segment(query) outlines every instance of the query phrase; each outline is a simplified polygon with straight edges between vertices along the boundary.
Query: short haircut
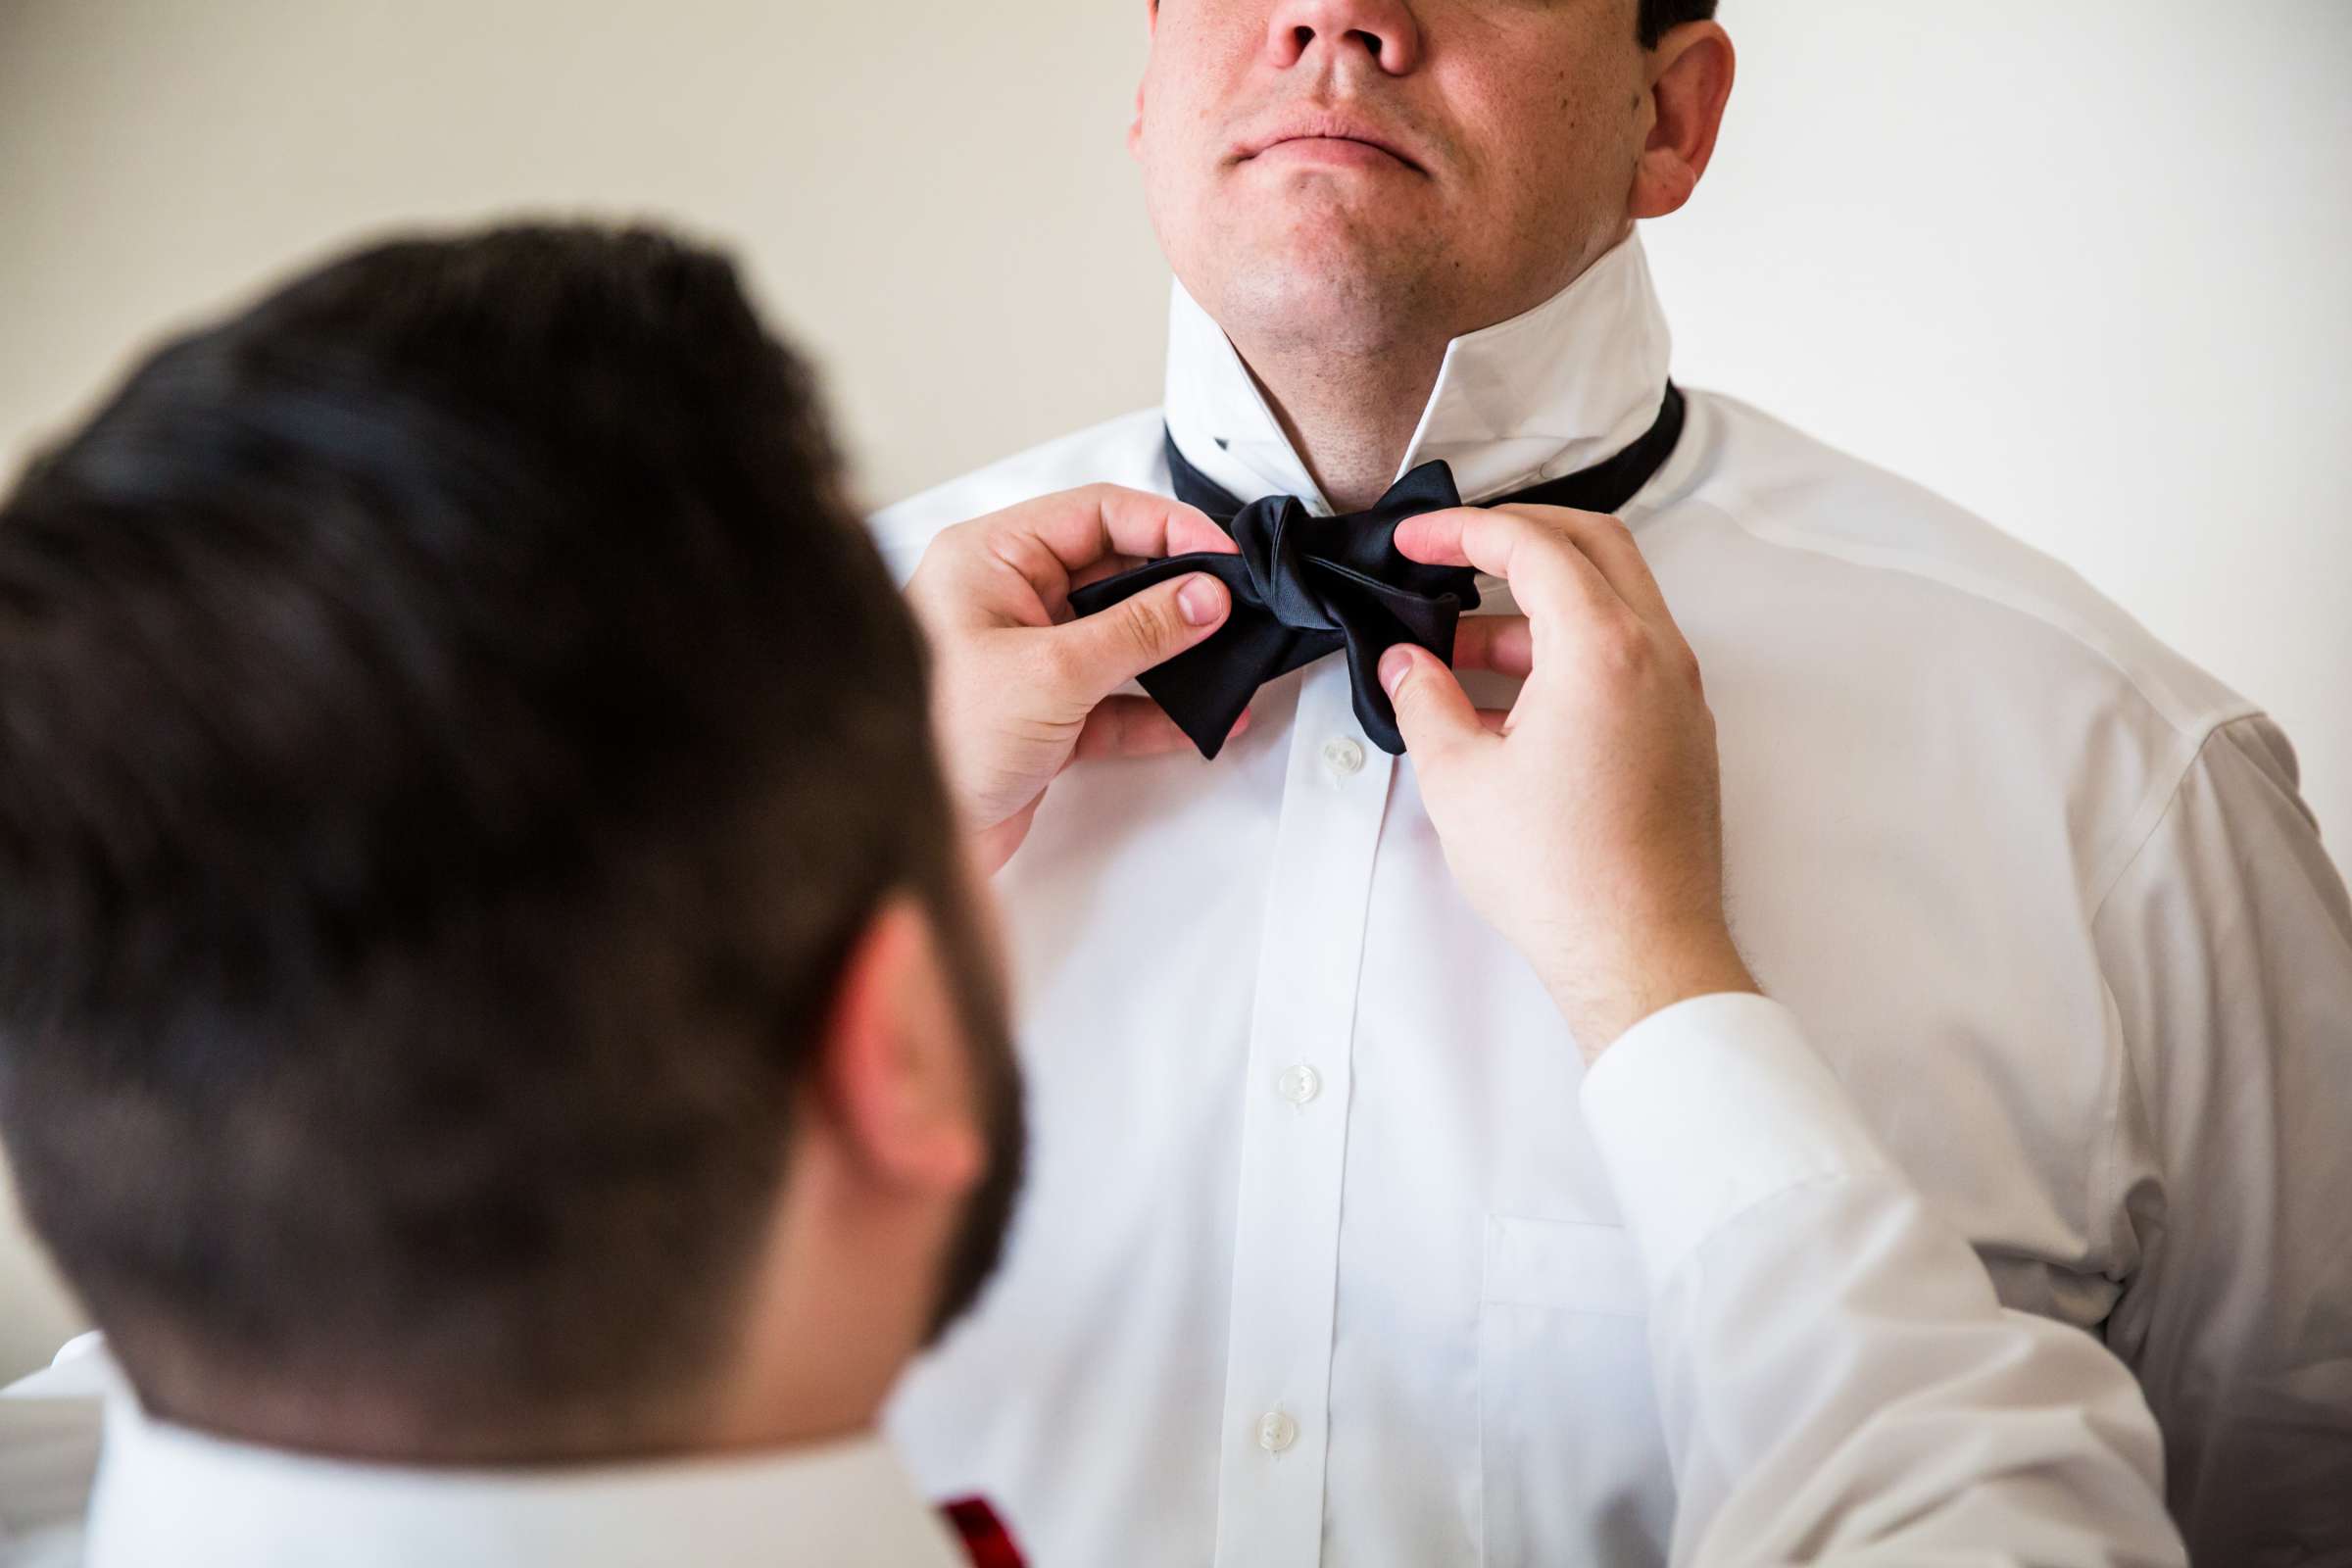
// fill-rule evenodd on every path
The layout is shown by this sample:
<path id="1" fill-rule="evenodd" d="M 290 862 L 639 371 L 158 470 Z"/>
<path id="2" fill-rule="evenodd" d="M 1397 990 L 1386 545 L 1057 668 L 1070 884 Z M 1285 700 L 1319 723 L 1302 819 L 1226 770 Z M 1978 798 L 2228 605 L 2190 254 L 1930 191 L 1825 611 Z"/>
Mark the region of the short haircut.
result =
<path id="1" fill-rule="evenodd" d="M 1717 12 L 1717 0 L 1640 0 L 1639 21 L 1639 38 L 1643 49 L 1654 49 L 1671 28 L 1690 23 L 1712 20 Z"/>
<path id="2" fill-rule="evenodd" d="M 381 244 L 333 263 L 148 359 L 86 426 L 34 463 L 0 514 L 0 1129 L 29 1215 L 150 1405 L 185 1419 L 244 1387 L 395 1396 L 453 1435 L 629 1421 L 719 1368 L 771 1221 L 799 1092 L 850 945 L 893 890 L 959 899 L 949 808 L 926 728 L 921 638 L 847 502 L 808 371 L 760 326 L 726 259 L 647 230 L 531 226 Z"/>

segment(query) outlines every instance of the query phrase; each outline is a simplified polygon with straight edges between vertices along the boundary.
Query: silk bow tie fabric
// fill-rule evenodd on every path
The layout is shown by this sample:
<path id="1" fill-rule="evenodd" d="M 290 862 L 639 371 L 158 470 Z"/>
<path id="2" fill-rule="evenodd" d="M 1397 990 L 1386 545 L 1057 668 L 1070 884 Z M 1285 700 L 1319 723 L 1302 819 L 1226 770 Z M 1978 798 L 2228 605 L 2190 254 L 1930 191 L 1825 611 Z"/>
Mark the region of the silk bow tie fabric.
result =
<path id="1" fill-rule="evenodd" d="M 1461 504 L 1446 464 L 1434 461 L 1410 471 L 1362 514 L 1313 516 L 1295 496 L 1273 496 L 1241 507 L 1226 523 L 1240 554 L 1194 553 L 1164 559 L 1072 592 L 1069 602 L 1077 614 L 1093 613 L 1158 582 L 1193 572 L 1212 573 L 1229 587 L 1234 607 L 1226 624 L 1204 642 L 1145 673 L 1140 681 L 1206 758 L 1214 756 L 1261 683 L 1335 652 L 1347 654 L 1356 715 L 1367 735 L 1393 755 L 1403 751 L 1392 708 L 1377 682 L 1377 663 L 1390 645 L 1410 640 L 1450 661 L 1458 615 L 1480 603 L 1473 569 L 1413 563 L 1395 550 L 1396 527 L 1409 516 Z"/>
<path id="2" fill-rule="evenodd" d="M 1318 518 L 1294 496 L 1273 496 L 1244 505 L 1187 462 L 1169 435 L 1165 449 L 1176 495 L 1222 523 L 1240 546 L 1239 555 L 1197 553 L 1167 558 L 1071 591 L 1074 613 L 1094 613 L 1164 580 L 1192 572 L 1207 572 L 1226 583 L 1234 604 L 1227 621 L 1208 640 L 1146 672 L 1139 681 L 1206 758 L 1214 757 L 1260 684 L 1334 652 L 1347 654 L 1355 714 L 1369 739 L 1394 756 L 1405 749 L 1376 672 L 1381 656 L 1396 643 L 1412 641 L 1450 662 L 1457 619 L 1480 603 L 1473 569 L 1413 563 L 1395 549 L 1396 525 L 1416 514 L 1461 505 L 1449 469 L 1440 461 L 1410 470 L 1365 512 Z M 1535 504 L 1614 513 L 1642 489 L 1673 454 L 1685 421 L 1685 399 L 1669 382 L 1654 424 L 1631 445 L 1599 465 L 1479 505 Z"/>

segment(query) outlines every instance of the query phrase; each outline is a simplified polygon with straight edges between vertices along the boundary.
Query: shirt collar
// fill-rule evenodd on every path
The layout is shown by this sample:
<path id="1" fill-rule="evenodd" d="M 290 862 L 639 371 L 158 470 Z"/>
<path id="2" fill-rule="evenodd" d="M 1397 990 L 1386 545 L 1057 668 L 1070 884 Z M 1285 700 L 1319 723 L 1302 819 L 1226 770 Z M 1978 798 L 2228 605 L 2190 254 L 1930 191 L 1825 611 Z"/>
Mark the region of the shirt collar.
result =
<path id="1" fill-rule="evenodd" d="M 1559 293 L 1523 315 L 1451 340 L 1397 475 L 1429 460 L 1446 460 L 1466 501 L 1498 495 L 1591 466 L 1632 443 L 1656 416 L 1670 363 L 1670 336 L 1638 233 L 1619 243 Z M 1164 410 L 1170 432 L 1188 461 L 1244 502 L 1271 494 L 1297 494 L 1317 514 L 1330 510 L 1226 334 L 1179 283 L 1173 286 Z"/>
<path id="2" fill-rule="evenodd" d="M 781 1563 L 870 1563 L 911 1568 L 956 1568 L 963 1561 L 951 1529 L 921 1497 L 891 1450 L 876 1437 L 760 1455 L 538 1470 L 432 1470 L 327 1459 L 230 1442 L 145 1418 L 128 1399 L 111 1408 L 90 1523 L 88 1568 L 290 1568 L 330 1560 L 344 1568 L 404 1568 L 420 1562 L 455 1568 L 563 1563 L 568 1568 L 688 1560 L 714 1568 L 772 1568 Z"/>

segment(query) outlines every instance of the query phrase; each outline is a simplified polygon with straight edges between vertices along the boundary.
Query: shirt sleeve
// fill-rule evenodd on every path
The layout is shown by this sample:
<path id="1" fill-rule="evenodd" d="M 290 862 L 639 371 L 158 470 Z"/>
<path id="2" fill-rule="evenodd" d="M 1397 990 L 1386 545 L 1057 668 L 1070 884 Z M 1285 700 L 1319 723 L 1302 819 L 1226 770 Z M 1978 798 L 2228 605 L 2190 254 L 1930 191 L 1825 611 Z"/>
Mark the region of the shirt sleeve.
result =
<path id="1" fill-rule="evenodd" d="M 2352 1561 L 2352 905 L 2298 791 L 2294 754 L 2274 722 L 2259 715 L 2216 728 L 2177 787 L 2147 839 L 2098 906 L 2093 928 L 2129 1072 L 2119 1110 L 2110 1209 L 2121 1216 L 2125 1288 L 2105 1326 L 2109 1345 L 2134 1367 L 2165 1429 L 2171 1501 L 2197 1562 L 2263 1565 Z"/>
<path id="2" fill-rule="evenodd" d="M 2062 1565 L 2182 1564 L 2186 1557 L 2163 1507 L 2161 1441 L 2145 1400 L 2124 1365 L 2079 1329 L 2001 1307 L 1980 1259 L 1877 1148 L 1842 1089 L 1784 1007 L 1757 996 L 1722 995 L 1683 1003 L 1638 1024 L 1604 1054 L 1586 1080 L 1582 1102 L 1647 1274 L 1656 1381 L 1679 1494 L 1672 1559 L 1680 1568 L 1769 1562 L 1848 1565 L 1931 1561 Z"/>

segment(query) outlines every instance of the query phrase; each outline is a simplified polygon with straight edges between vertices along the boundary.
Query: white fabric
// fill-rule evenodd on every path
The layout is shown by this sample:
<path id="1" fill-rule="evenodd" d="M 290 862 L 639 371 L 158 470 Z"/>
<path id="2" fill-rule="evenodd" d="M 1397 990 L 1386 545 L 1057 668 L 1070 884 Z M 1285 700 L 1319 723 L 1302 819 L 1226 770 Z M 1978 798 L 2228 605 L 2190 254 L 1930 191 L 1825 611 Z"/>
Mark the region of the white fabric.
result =
<path id="1" fill-rule="evenodd" d="M 1154 1566 L 1668 1561 L 1676 1497 L 1642 1314 L 1642 1267 L 1594 1142 L 1560 1114 L 1582 1086 L 1577 1053 L 1524 963 L 1459 901 L 1416 792 L 1412 764 L 1368 748 L 1360 770 L 1325 761 L 1328 740 L 1362 740 L 1338 660 L 1272 682 L 1223 757 L 1074 769 L 1057 781 L 999 887 L 1010 908 L 1036 1140 L 1026 1205 L 999 1287 L 903 1391 L 892 1426 L 933 1491 L 982 1490 L 1027 1523 L 1040 1560 Z M 2108 1336 L 2167 1425 L 2168 1487 L 2199 1560 L 2255 1564 L 2352 1551 L 2352 908 L 2296 796 L 2292 753 L 2260 710 L 2165 649 L 2064 568 L 1932 496 L 1722 397 L 1695 392 L 1677 454 L 1624 513 L 1704 665 L 1722 752 L 1730 900 L 1742 947 L 1940 1215 L 1980 1249 L 2005 1303 Z M 1528 317 L 1457 342 L 1404 468 L 1444 436 L 1472 500 L 1588 461 L 1642 427 L 1657 405 L 1667 336 L 1635 240 Z M 903 575 L 940 526 L 1052 490 L 1100 479 L 1166 491 L 1162 417 L 1187 456 L 1245 500 L 1304 478 L 1231 348 L 1177 298 L 1165 407 L 1111 420 L 890 509 L 875 530 Z M 1302 1103 L 1281 1091 L 1292 1066 L 1312 1067 L 1321 1089 Z M 1274 1412 L 1292 1441 L 1260 1446 Z"/>
<path id="2" fill-rule="evenodd" d="M 953 1532 L 913 1488 L 889 1448 L 876 1437 L 781 1454 L 542 1471 L 433 1471 L 328 1460 L 237 1444 L 149 1420 L 126 1398 L 109 1405 L 105 1450 L 89 1523 L 87 1568 L 663 1568 L 689 1561 L 701 1568 L 969 1568 Z"/>
<path id="3" fill-rule="evenodd" d="M 1682 1490 L 1673 1556 L 1690 1568 L 1801 1561 L 1826 1567 L 1940 1559 L 2177 1565 L 2185 1560 L 2161 1507 L 2159 1437 L 2130 1373 L 2085 1334 L 1999 1306 L 1976 1255 L 1886 1159 L 1785 1008 L 1758 997 L 1717 995 L 1664 1009 L 1628 1032 L 1584 1083 L 1583 1105 L 1650 1278 L 1651 1334 L 1669 1446 Z M 537 1475 L 448 1475 L 305 1459 L 154 1425 L 118 1397 L 110 1429 L 95 1568 L 297 1563 L 603 1564 L 667 1561 L 689 1530 L 696 1562 L 934 1563 L 936 1520 L 875 1443 L 797 1457 Z M 57 1399 L 120 1385 L 93 1374 L 105 1357 L 82 1353 L 71 1388 L 13 1388 Z M 0 1560 L 70 1568 L 74 1542 L 60 1531 L 43 1553 Z M 1639 1317 L 1645 1301 L 1637 1289 L 1622 1309 Z"/>
<path id="4" fill-rule="evenodd" d="M 1586 1117 L 1655 1299 L 1724 1225 L 1800 1186 L 1879 1177 L 1886 1164 L 1857 1119 L 1847 1112 L 1834 1077 L 1808 1049 L 1787 1008 L 1760 997 L 1728 994 L 1691 1000 L 1654 1014 L 1628 1031 L 1587 1075 L 1581 1093 Z"/>
<path id="5" fill-rule="evenodd" d="M 124 1392 L 98 1335 L 91 1332 L 67 1343 L 48 1367 L 0 1390 L 0 1568 L 72 1568 L 81 1560 L 84 1514 L 100 1449 L 104 1399 Z"/>
<path id="6" fill-rule="evenodd" d="M 1831 1564 L 1954 1562 L 2185 1564 L 2184 1548 L 2163 1510 L 2159 1432 L 2129 1371 L 2089 1336 L 2052 1320 L 2001 1307 L 1980 1259 L 1878 1149 L 1843 1092 L 1780 1004 L 1752 996 L 1713 996 L 1672 1006 L 1634 1027 L 1600 1058 L 1582 1089 L 1584 1110 L 1650 1279 L 1650 1343 L 1679 1496 L 1672 1560 L 1691 1568 L 1766 1563 Z"/>

